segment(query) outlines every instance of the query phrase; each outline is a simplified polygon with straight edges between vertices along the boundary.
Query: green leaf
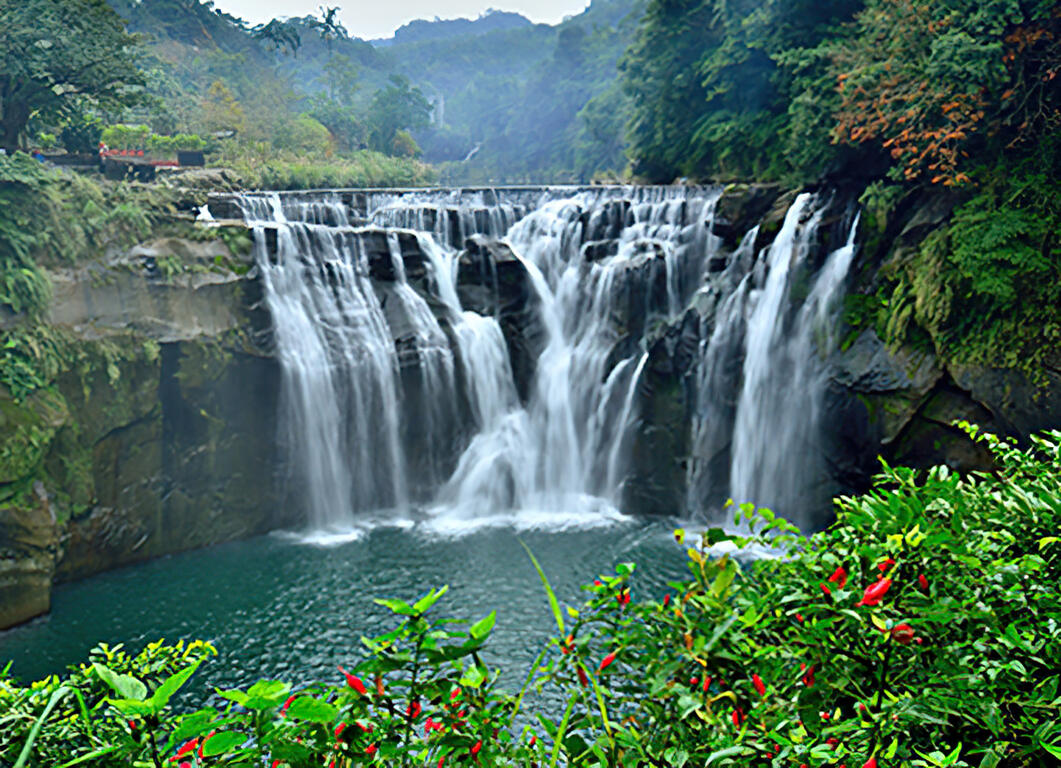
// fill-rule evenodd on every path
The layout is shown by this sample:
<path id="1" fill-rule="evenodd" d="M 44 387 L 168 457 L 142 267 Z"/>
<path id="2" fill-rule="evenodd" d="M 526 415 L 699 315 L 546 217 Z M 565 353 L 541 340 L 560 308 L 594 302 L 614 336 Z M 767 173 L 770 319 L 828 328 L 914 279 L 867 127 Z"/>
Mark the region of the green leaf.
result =
<path id="1" fill-rule="evenodd" d="M 412 607 L 416 614 L 421 615 L 425 613 L 444 595 L 448 592 L 448 585 L 445 585 L 437 590 L 433 590 L 426 595 L 420 598 Z"/>
<path id="2" fill-rule="evenodd" d="M 216 693 L 223 698 L 234 702 L 242 706 L 246 706 L 249 699 L 248 695 L 245 693 L 236 689 L 222 691 L 218 689 L 214 689 Z"/>
<path id="3" fill-rule="evenodd" d="M 44 709 L 31 728 L 26 741 L 13 768 L 22 768 L 27 764 L 34 744 L 45 721 L 64 696 L 71 692 L 70 688 L 63 686 L 52 693 Z"/>
<path id="4" fill-rule="evenodd" d="M 111 745 L 81 756 L 65 763 L 61 764 L 58 768 L 67 768 L 84 763 L 107 754 L 114 752 L 122 747 L 119 745 Z"/>
<path id="5" fill-rule="evenodd" d="M 331 704 L 308 696 L 303 696 L 294 700 L 287 709 L 287 716 L 291 718 L 326 724 L 330 723 L 338 717 L 338 709 Z"/>
<path id="6" fill-rule="evenodd" d="M 111 699 L 109 698 L 105 700 L 127 717 L 143 717 L 155 714 L 158 712 L 151 702 L 132 699 Z"/>
<path id="7" fill-rule="evenodd" d="M 191 666 L 179 671 L 168 678 L 152 695 L 150 699 L 150 703 L 156 712 L 161 711 L 168 703 L 171 697 L 178 691 L 197 669 L 201 662 L 197 662 Z"/>
<path id="8" fill-rule="evenodd" d="M 521 545 L 525 550 L 539 576 L 547 595 L 547 597 L 561 637 L 566 637 L 563 617 L 556 595 L 539 563 L 529 548 L 524 542 L 520 541 Z"/>
<path id="9" fill-rule="evenodd" d="M 1056 758 L 1061 759 L 1061 743 L 1048 744 L 1042 741 L 1039 742 L 1041 747 Z"/>
<path id="10" fill-rule="evenodd" d="M 373 602 L 387 608 L 396 614 L 411 616 L 417 615 L 418 612 L 410 605 L 404 601 L 398 599 L 388 598 L 383 599 L 374 599 Z"/>
<path id="11" fill-rule="evenodd" d="M 460 685 L 467 687 L 476 688 L 480 687 L 485 679 L 484 674 L 478 665 L 470 665 L 465 671 L 460 680 Z"/>
<path id="12" fill-rule="evenodd" d="M 287 696 L 291 689 L 291 685 L 285 682 L 272 680 L 261 680 L 252 685 L 247 692 L 248 696 L 273 699 L 278 701 Z"/>
<path id="13" fill-rule="evenodd" d="M 203 757 L 210 757 L 227 753 L 245 742 L 248 738 L 243 734 L 231 731 L 225 731 L 214 734 L 204 741 L 201 748 Z"/>
<path id="14" fill-rule="evenodd" d="M 749 754 L 754 754 L 755 750 L 737 745 L 713 752 L 708 758 L 704 764 L 705 768 L 715 762 L 724 758 Z"/>
<path id="15" fill-rule="evenodd" d="M 145 699 L 147 693 L 147 689 L 144 683 L 130 676 L 118 674 L 98 662 L 94 662 L 92 666 L 101 680 L 105 682 L 125 699 L 141 701 Z"/>
<path id="16" fill-rule="evenodd" d="M 470 635 L 477 640 L 486 638 L 489 634 L 494 626 L 496 621 L 496 611 L 492 611 L 490 614 L 474 624 L 469 629 Z"/>

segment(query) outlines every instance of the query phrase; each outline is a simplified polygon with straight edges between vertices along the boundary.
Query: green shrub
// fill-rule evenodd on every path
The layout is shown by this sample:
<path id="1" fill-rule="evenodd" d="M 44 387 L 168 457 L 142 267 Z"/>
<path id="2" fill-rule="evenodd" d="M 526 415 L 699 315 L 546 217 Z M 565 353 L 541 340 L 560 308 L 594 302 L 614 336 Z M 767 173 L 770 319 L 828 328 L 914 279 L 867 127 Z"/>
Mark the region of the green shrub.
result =
<path id="1" fill-rule="evenodd" d="M 251 145 L 225 140 L 210 157 L 210 165 L 233 169 L 243 187 L 259 189 L 297 189 L 396 186 L 423 186 L 437 181 L 437 173 L 432 167 L 411 158 L 391 157 L 377 152 L 365 150 L 330 157 L 320 153 L 302 154 L 275 151 L 265 145 Z"/>
<path id="2" fill-rule="evenodd" d="M 947 362 L 1019 369 L 1034 377 L 1042 377 L 1043 366 L 1061 342 L 1061 187 L 1047 168 L 1034 170 L 1026 164 L 1014 168 L 983 170 L 977 175 L 984 182 L 978 193 L 956 208 L 949 224 L 931 233 L 907 259 L 886 266 L 883 275 L 890 283 L 890 295 L 880 317 L 886 338 L 893 343 L 905 342 L 914 326 L 929 334 L 934 352 Z"/>
<path id="3" fill-rule="evenodd" d="M 871 493 L 838 501 L 837 523 L 809 538 L 797 537 L 769 511 L 740 507 L 736 519 L 756 529 L 756 535 L 735 539 L 719 530 L 706 532 L 699 548 L 689 550 L 692 578 L 663 599 L 620 605 L 628 568 L 590 588 L 592 597 L 560 645 L 569 649 L 552 660 L 548 677 L 568 691 L 578 688 L 579 669 L 588 684 L 571 713 L 572 751 L 583 750 L 585 765 L 731 765 L 1042 766 L 1061 756 L 1061 723 L 1057 718 L 1061 646 L 1056 641 L 1061 602 L 1056 586 L 1061 575 L 1061 449 L 1061 433 L 1052 432 L 1023 452 L 990 436 L 977 437 L 995 453 L 999 472 L 960 477 L 941 466 L 926 473 L 885 467 Z M 742 568 L 732 557 L 709 558 L 704 546 L 724 542 L 769 546 L 774 554 Z"/>
<path id="4" fill-rule="evenodd" d="M 742 505 L 735 513 L 747 536 L 709 529 L 688 552 L 690 575 L 662 595 L 633 595 L 629 563 L 586 587 L 588 601 L 579 608 L 559 605 L 542 573 L 558 633 L 527 672 L 524 688 L 515 697 L 496 690 L 497 674 L 479 656 L 494 623 L 494 613 L 473 624 L 428 617 L 445 587 L 415 601 L 380 600 L 398 619 L 396 628 L 364 643 L 369 656 L 331 681 L 294 689 L 283 681 L 260 681 L 246 690 L 218 691 L 224 706 L 196 709 L 172 697 L 214 649 L 202 644 L 150 647 L 135 657 L 102 646 L 68 676 L 22 686 L 0 675 L 0 759 L 44 766 L 270 766 L 276 768 L 377 765 L 588 766 L 806 766 L 1031 768 L 1055 763 L 1061 755 L 1059 703 L 1061 580 L 1061 432 L 1047 433 L 1023 451 L 967 427 L 997 458 L 997 472 L 960 477 L 941 467 L 925 473 L 885 466 L 872 492 L 838 500 L 835 524 L 807 538 L 768 511 Z M 521 709 L 531 687 L 554 694 L 539 709 L 537 734 Z M 762 556 L 746 565 L 715 547 L 758 547 Z"/>
<path id="5" fill-rule="evenodd" d="M 137 149 L 142 149 L 146 147 L 148 139 L 151 133 L 149 126 L 143 125 L 128 125 L 120 124 L 107 127 L 102 133 L 101 139 L 109 148 L 122 150 Z"/>

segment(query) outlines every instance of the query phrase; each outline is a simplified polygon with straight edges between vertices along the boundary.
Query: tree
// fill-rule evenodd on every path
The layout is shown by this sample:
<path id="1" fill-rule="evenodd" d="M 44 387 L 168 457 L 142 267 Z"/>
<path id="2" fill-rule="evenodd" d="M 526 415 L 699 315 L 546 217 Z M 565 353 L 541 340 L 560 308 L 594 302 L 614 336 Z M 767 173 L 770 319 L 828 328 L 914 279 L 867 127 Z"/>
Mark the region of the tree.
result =
<path id="1" fill-rule="evenodd" d="M 10 152 L 17 149 L 31 117 L 58 121 L 83 111 L 87 106 L 105 109 L 118 109 L 138 103 L 142 97 L 143 77 L 137 66 L 138 40 L 126 32 L 123 20 L 102 0 L 0 0 L 0 145 Z"/>
<path id="2" fill-rule="evenodd" d="M 983 3 L 978 0 L 950 0 L 946 3 L 923 3 L 912 0 L 870 0 L 857 19 L 857 35 L 851 44 L 835 47 L 835 74 L 843 100 L 836 114 L 835 138 L 840 141 L 881 146 L 890 152 L 900 179 L 923 179 L 953 187 L 971 181 L 969 156 L 976 158 L 993 139 L 1009 149 L 1021 144 L 1029 147 L 1061 126 L 1061 105 L 1057 77 L 1061 70 L 1061 17 L 1054 3 Z"/>
<path id="3" fill-rule="evenodd" d="M 330 57 L 323 67 L 323 75 L 317 80 L 327 88 L 328 97 L 339 105 L 345 107 L 352 106 L 354 96 L 360 87 L 359 69 L 349 56 L 336 54 Z"/>
<path id="4" fill-rule="evenodd" d="M 413 131 L 426 127 L 429 123 L 432 110 L 432 106 L 420 89 L 412 86 L 406 76 L 392 75 L 390 79 L 391 84 L 375 93 L 370 106 L 369 119 L 371 127 L 370 142 L 373 148 L 381 152 L 390 153 L 395 135 L 401 130 Z"/>
<path id="5" fill-rule="evenodd" d="M 244 127 L 245 117 L 241 106 L 223 81 L 217 79 L 211 85 L 202 106 L 204 123 L 209 131 L 216 133 L 241 133 Z"/>

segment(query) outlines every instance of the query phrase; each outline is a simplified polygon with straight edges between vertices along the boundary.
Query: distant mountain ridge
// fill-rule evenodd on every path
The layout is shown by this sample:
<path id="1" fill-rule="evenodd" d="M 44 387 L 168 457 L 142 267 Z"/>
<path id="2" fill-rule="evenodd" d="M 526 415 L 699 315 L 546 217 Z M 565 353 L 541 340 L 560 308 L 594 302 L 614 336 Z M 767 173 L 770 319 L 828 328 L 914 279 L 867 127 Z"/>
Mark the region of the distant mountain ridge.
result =
<path id="1" fill-rule="evenodd" d="M 533 25 L 531 21 L 520 13 L 489 9 L 475 19 L 464 18 L 442 19 L 437 17 L 433 20 L 417 19 L 400 26 L 391 37 L 368 40 L 374 47 L 386 47 L 397 44 L 421 42 L 431 40 L 443 40 L 466 36 L 473 37 L 499 30 L 514 29 Z"/>

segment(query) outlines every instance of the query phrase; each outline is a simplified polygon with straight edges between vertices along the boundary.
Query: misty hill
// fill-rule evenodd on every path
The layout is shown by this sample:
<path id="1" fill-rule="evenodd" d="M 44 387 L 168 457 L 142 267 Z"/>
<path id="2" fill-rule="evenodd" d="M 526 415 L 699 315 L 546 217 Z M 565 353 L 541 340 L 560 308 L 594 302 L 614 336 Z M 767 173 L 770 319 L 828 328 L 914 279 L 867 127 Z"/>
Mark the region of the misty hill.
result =
<path id="1" fill-rule="evenodd" d="M 440 165 L 447 181 L 505 182 L 587 180 L 594 172 L 621 169 L 624 165 L 622 133 L 626 105 L 617 85 L 617 61 L 632 39 L 644 0 L 594 0 L 586 10 L 556 25 L 534 24 L 519 14 L 491 10 L 480 18 L 410 22 L 387 41 L 367 41 L 341 34 L 322 39 L 312 18 L 279 20 L 280 39 L 263 37 L 246 23 L 199 0 L 110 0 L 112 5 L 149 44 L 152 88 L 169 107 L 156 130 L 181 129 L 215 81 L 223 82 L 242 110 L 244 135 L 252 139 L 291 131 L 286 125 L 305 112 L 320 120 L 320 103 L 339 94 L 352 111 L 343 124 L 355 134 L 371 106 L 375 94 L 390 86 L 392 75 L 404 76 L 432 102 L 432 123 L 413 132 L 427 162 Z M 285 35 L 292 35 L 296 44 L 284 46 Z"/>
<path id="2" fill-rule="evenodd" d="M 511 29 L 529 26 L 533 23 L 522 14 L 490 9 L 475 19 L 462 18 L 454 19 L 414 20 L 398 28 L 392 37 L 370 40 L 371 44 L 377 47 L 387 47 L 395 44 L 414 43 L 430 40 L 440 40 L 465 36 L 475 36 L 498 30 Z"/>

